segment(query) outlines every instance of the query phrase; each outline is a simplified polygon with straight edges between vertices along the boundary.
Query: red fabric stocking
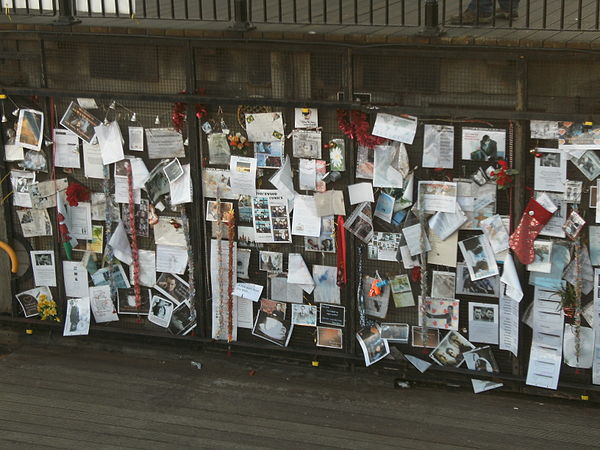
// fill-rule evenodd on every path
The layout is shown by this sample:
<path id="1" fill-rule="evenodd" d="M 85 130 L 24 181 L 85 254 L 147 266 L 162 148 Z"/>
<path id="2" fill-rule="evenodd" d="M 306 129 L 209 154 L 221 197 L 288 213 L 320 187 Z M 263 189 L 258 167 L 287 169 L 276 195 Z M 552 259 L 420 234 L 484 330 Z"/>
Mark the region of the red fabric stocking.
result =
<path id="1" fill-rule="evenodd" d="M 510 247 L 521 263 L 526 264 L 531 264 L 535 259 L 533 242 L 547 222 L 551 219 L 553 213 L 544 208 L 543 206 L 532 198 L 529 201 L 518 226 L 514 232 L 510 237 L 509 242 Z"/>

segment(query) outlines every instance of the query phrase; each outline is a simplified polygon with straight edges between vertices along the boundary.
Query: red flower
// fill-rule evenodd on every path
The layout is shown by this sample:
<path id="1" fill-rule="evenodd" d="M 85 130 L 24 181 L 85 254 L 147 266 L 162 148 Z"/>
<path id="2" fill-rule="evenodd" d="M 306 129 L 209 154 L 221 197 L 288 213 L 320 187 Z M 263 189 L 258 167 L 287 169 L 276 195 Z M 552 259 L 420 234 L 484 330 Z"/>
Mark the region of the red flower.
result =
<path id="1" fill-rule="evenodd" d="M 78 183 L 70 183 L 66 191 L 66 196 L 70 206 L 78 206 L 79 201 L 88 201 L 90 198 L 90 192 L 87 188 L 82 185 Z"/>

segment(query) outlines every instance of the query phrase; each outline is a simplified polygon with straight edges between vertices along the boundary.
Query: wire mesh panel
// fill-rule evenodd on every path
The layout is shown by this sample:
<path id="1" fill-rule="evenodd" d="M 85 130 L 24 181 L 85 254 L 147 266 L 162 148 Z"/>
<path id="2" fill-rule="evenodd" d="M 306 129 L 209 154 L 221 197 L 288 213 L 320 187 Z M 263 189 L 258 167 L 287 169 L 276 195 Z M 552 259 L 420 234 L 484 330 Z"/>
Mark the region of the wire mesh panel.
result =
<path id="1" fill-rule="evenodd" d="M 124 44 L 120 42 L 95 43 L 55 40 L 57 41 L 45 41 L 47 83 L 49 88 L 66 89 L 76 89 L 101 92 L 124 93 L 132 92 L 160 94 L 175 94 L 186 89 L 185 62 L 185 52 L 172 50 L 178 47 Z"/>
<path id="2" fill-rule="evenodd" d="M 500 59 L 487 59 L 460 57 L 451 58 L 406 54 L 395 52 L 393 57 L 389 52 L 370 52 L 366 54 L 359 52 L 354 58 L 354 91 L 369 94 L 372 101 L 381 104 L 440 107 L 460 106 L 462 108 L 474 108 L 479 107 L 513 109 L 515 104 L 516 84 L 515 65 L 513 61 Z"/>
<path id="3" fill-rule="evenodd" d="M 18 39 L 13 39 L 6 37 L 0 41 L 0 50 L 3 62 L 0 66 L 0 80 L 4 86 L 20 86 L 41 87 L 42 83 L 42 68 L 40 50 L 38 42 Z"/>
<path id="4" fill-rule="evenodd" d="M 585 59 L 585 64 L 581 59 L 561 58 L 561 60 L 538 60 L 534 58 L 528 64 L 528 106 L 531 111 L 559 113 L 567 115 L 571 113 L 597 113 L 600 109 L 600 91 L 598 87 L 598 70 L 600 66 L 597 61 Z M 573 67 L 583 63 L 589 70 L 573 71 Z M 553 74 L 552 78 L 547 76 Z M 564 120 L 569 120 L 566 116 Z"/>

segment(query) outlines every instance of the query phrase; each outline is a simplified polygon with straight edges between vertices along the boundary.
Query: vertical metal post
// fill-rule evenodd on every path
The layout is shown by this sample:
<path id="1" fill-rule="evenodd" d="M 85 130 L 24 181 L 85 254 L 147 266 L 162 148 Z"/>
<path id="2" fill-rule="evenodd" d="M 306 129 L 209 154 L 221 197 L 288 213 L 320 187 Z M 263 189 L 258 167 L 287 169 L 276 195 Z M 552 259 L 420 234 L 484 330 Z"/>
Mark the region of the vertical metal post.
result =
<path id="1" fill-rule="evenodd" d="M 186 104 L 188 148 L 193 189 L 193 203 L 191 208 L 183 205 L 188 215 L 191 242 L 193 250 L 195 271 L 194 275 L 196 291 L 194 305 L 196 310 L 198 327 L 197 334 L 203 338 L 210 336 L 208 332 L 211 317 L 207 299 L 211 297 L 208 288 L 208 274 L 210 270 L 208 251 L 206 247 L 207 242 L 206 222 L 204 218 L 204 207 L 194 207 L 194 205 L 204 205 L 202 186 L 202 142 L 199 127 L 200 123 L 195 114 L 195 106 L 193 102 Z M 189 41 L 187 47 L 186 80 L 186 92 L 195 93 L 197 85 L 195 49 Z"/>
<path id="2" fill-rule="evenodd" d="M 249 18 L 248 1 L 246 0 L 234 0 L 234 23 L 230 28 L 235 31 L 250 31 L 256 28 L 249 22 L 248 16 Z"/>
<path id="3" fill-rule="evenodd" d="M 431 36 L 438 36 L 442 34 L 439 23 L 439 7 L 438 0 L 426 0 L 425 5 L 425 14 L 424 27 L 421 32 L 422 35 Z"/>
<path id="4" fill-rule="evenodd" d="M 71 25 L 76 24 L 82 22 L 75 18 L 74 15 L 73 0 L 58 0 L 58 16 L 57 20 L 52 23 L 55 25 Z"/>
<path id="5" fill-rule="evenodd" d="M 529 153 L 527 147 L 527 121 L 524 120 L 514 121 L 514 157 L 513 168 L 518 170 L 519 174 L 515 178 L 515 184 L 513 190 L 513 205 L 511 213 L 512 217 L 512 229 L 515 229 L 519 222 L 527 201 L 526 176 L 528 157 Z M 516 71 L 517 77 L 515 110 L 522 112 L 527 111 L 528 107 L 528 84 L 527 61 L 524 56 L 520 56 L 516 64 Z M 523 344 L 523 340 L 519 338 L 519 349 L 518 353 L 519 357 L 512 356 L 512 363 L 513 375 L 521 375 L 525 368 L 525 364 L 526 358 L 524 354 L 525 349 Z M 516 268 L 521 280 L 524 280 L 526 275 L 524 266 L 517 260 L 515 260 Z M 520 322 L 519 336 L 523 336 L 523 329 L 522 322 Z M 520 313 L 522 314 L 524 310 L 525 302 L 520 303 Z"/>
<path id="6" fill-rule="evenodd" d="M 356 317 L 357 305 L 357 299 L 355 296 L 355 290 L 359 280 L 356 277 L 356 263 L 351 264 L 349 259 L 346 261 L 347 275 L 347 284 L 344 286 L 346 298 L 351 299 L 355 299 L 347 304 L 348 319 L 346 320 L 345 343 L 346 352 L 354 356 L 356 355 L 356 341 L 355 336 L 358 329 Z M 349 48 L 343 56 L 345 60 L 344 87 L 344 98 L 347 103 L 353 101 L 354 93 L 354 54 L 353 50 Z M 353 183 L 355 179 L 356 157 L 356 146 L 354 140 L 345 137 L 346 163 L 347 170 L 345 175 L 347 184 Z M 350 258 L 355 262 L 357 256 L 356 239 L 348 233 L 346 241 L 347 249 L 346 258 Z M 349 367 L 353 373 L 355 364 L 352 360 Z"/>

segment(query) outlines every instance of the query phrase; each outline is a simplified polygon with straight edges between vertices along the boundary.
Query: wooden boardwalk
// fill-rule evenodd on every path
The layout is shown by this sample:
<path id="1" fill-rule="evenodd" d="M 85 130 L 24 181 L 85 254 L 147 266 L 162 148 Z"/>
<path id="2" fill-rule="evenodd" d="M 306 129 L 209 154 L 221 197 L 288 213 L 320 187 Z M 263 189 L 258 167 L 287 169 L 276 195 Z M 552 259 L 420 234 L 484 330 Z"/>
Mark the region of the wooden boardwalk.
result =
<path id="1" fill-rule="evenodd" d="M 390 375 L 377 376 L 364 370 L 354 376 L 334 371 L 247 360 L 235 355 L 229 358 L 199 353 L 195 358 L 203 364 L 201 370 L 191 367 L 189 359 L 150 359 L 86 349 L 84 343 L 79 349 L 60 347 L 55 344 L 51 346 L 26 346 L 0 358 L 0 447 L 15 449 L 51 448 L 76 449 L 136 448 L 143 449 L 204 448 L 286 448 L 356 448 L 401 449 L 496 448 L 561 449 L 592 448 L 600 443 L 599 410 L 584 403 L 570 403 L 510 396 L 497 392 L 475 395 L 465 391 L 447 391 L 427 388 L 393 389 Z M 176 352 L 171 352 L 163 357 L 173 358 Z"/>

